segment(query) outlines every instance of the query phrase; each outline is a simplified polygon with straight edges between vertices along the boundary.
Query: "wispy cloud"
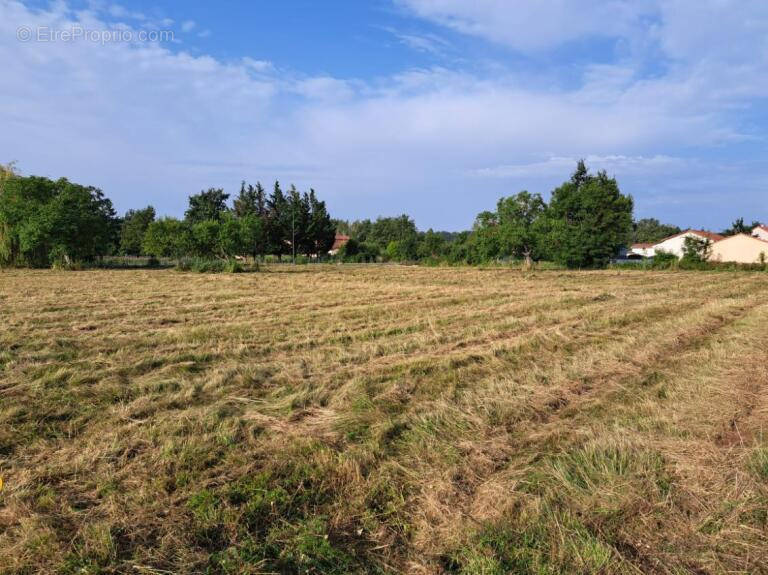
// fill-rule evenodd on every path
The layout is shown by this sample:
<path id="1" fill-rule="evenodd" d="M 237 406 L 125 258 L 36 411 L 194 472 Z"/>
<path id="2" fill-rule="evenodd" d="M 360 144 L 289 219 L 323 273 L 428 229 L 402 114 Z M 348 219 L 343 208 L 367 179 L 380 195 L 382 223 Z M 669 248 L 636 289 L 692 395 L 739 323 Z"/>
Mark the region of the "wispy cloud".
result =
<path id="1" fill-rule="evenodd" d="M 438 56 L 445 55 L 450 48 L 450 44 L 444 39 L 436 34 L 428 33 L 408 33 L 389 27 L 384 29 L 391 34 L 402 44 L 416 51 L 429 53 Z"/>
<path id="2" fill-rule="evenodd" d="M 596 155 L 592 154 L 584 157 L 566 156 L 552 156 L 543 160 L 520 164 L 501 165 L 470 170 L 469 174 L 481 177 L 514 179 L 524 177 L 562 176 L 573 170 L 577 162 L 582 159 L 592 168 L 596 170 L 604 170 L 610 173 L 618 172 L 624 175 L 637 175 L 641 174 L 656 175 L 678 171 L 687 167 L 692 163 L 689 159 L 662 155 L 648 156 Z"/>
<path id="3" fill-rule="evenodd" d="M 670 63 L 649 73 L 640 65 L 642 54 L 598 65 L 582 65 L 572 84 L 546 83 L 533 72 L 440 67 L 414 69 L 406 65 L 398 73 L 372 78 L 348 78 L 288 71 L 256 56 L 227 61 L 158 43 L 20 43 L 14 37 L 19 26 L 60 27 L 78 23 L 91 28 L 108 27 L 120 20 L 127 26 L 143 26 L 145 21 L 124 21 L 103 9 L 77 12 L 62 4 L 37 11 L 16 0 L 0 0 L 0 59 L 5 64 L 0 80 L 0 160 L 19 159 L 23 170 L 101 185 L 122 209 L 152 202 L 164 213 L 182 213 L 187 194 L 209 185 L 237 186 L 242 178 L 281 179 L 320 189 L 337 215 L 350 218 L 409 211 L 421 226 L 455 228 L 469 225 L 477 211 L 526 186 L 543 193 L 567 177 L 578 158 L 616 175 L 625 190 L 634 194 L 639 214 L 692 223 L 685 210 L 698 210 L 699 225 L 716 227 L 739 215 L 768 220 L 764 198 L 768 169 L 761 161 L 706 160 L 764 131 L 762 121 L 747 121 L 752 106 L 768 93 L 768 30 L 763 7 L 731 3 L 738 16 L 723 15 L 718 32 L 705 43 L 698 30 L 686 30 L 685 17 L 695 20 L 700 10 L 717 19 L 725 2 L 675 2 L 676 9 L 613 2 L 610 33 L 627 39 L 640 35 Z M 521 49 L 542 51 L 575 37 L 596 34 L 570 2 L 547 2 L 556 23 L 535 19 L 535 3 L 423 1 L 407 8 L 442 25 Z M 518 23 L 520 10 L 530 31 L 516 41 L 493 21 Z M 586 13 L 593 16 L 603 9 L 587 3 Z M 701 209 L 721 199 L 723 210 Z M 432 40 L 437 50 L 442 42 L 421 32 L 415 35 Z M 574 32 L 559 32 L 572 19 Z M 547 40 L 534 40 L 536 30 Z"/>
<path id="4" fill-rule="evenodd" d="M 463 33 L 488 39 L 522 51 L 540 51 L 587 36 L 602 37 L 624 37 L 640 33 L 639 27 L 649 26 L 658 9 L 654 2 L 643 0 L 615 0 L 611 1 L 587 0 L 576 3 L 566 0 L 538 0 L 534 2 L 510 2 L 506 0 L 478 0 L 471 2 L 460 0 L 398 0 L 398 4 L 406 10 L 418 16 Z"/>

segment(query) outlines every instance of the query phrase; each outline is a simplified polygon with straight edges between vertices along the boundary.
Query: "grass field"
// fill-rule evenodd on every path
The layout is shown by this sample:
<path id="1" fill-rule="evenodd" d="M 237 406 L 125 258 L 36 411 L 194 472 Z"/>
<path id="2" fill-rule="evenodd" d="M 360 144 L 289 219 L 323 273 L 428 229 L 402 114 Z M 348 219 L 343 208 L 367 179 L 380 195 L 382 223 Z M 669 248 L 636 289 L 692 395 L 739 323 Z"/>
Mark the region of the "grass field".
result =
<path id="1" fill-rule="evenodd" d="M 0 497 L 0 573 L 643 573 L 768 573 L 768 388 L 768 273 L 537 272 L 373 266 L 280 266 L 256 274 L 206 275 L 170 271 L 0 271 L 0 473 L 6 482 Z"/>

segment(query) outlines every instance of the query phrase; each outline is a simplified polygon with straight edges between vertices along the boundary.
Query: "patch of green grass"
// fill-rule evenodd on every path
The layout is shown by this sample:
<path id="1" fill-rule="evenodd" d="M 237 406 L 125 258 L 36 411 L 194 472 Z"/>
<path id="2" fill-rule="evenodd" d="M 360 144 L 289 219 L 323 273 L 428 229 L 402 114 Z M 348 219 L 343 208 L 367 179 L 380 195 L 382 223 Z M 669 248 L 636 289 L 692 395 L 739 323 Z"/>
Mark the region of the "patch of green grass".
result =
<path id="1" fill-rule="evenodd" d="M 768 481 L 768 448 L 764 447 L 759 447 L 754 450 L 748 460 L 748 468 L 757 478 L 763 481 Z"/>
<path id="2" fill-rule="evenodd" d="M 321 573 L 329 575 L 341 575 L 350 573 L 353 569 L 354 561 L 351 555 L 333 543 L 326 518 L 322 516 L 316 516 L 299 522 L 278 527 L 269 532 L 266 542 L 267 551 L 272 557 L 272 562 L 277 570 L 282 573 Z"/>
<path id="3" fill-rule="evenodd" d="M 189 497 L 187 503 L 195 522 L 195 541 L 210 552 L 209 571 L 217 573 L 240 573 L 262 566 L 267 572 L 294 573 L 350 573 L 354 565 L 354 542 L 336 541 L 327 519 L 320 510 L 333 494 L 323 482 L 328 473 L 311 461 L 303 463 L 291 460 L 283 466 L 244 477 L 229 485 L 201 490 Z"/>
<path id="4" fill-rule="evenodd" d="M 547 510 L 539 515 L 507 518 L 503 521 L 480 529 L 471 539 L 469 543 L 446 558 L 444 564 L 446 571 L 463 575 L 505 575 L 511 573 L 545 575 L 601 573 L 614 561 L 614 550 L 592 534 L 588 529 L 572 516 L 552 510 Z"/>

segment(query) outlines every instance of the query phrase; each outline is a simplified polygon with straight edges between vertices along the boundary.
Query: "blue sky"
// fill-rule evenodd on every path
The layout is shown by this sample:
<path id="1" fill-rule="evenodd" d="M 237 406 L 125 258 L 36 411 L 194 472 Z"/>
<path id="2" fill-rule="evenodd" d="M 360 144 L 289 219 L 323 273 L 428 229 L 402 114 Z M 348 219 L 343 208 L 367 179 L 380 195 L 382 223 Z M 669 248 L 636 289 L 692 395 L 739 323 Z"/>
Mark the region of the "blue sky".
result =
<path id="1" fill-rule="evenodd" d="M 765 136 L 768 125 L 768 3 L 730 0 L 536 0 L 432 0 L 191 2 L 154 0 L 132 2 L 0 0 L 0 162 L 16 160 L 21 171 L 101 186 L 120 211 L 152 203 L 163 214 L 182 215 L 188 195 L 213 185 L 234 193 L 242 180 L 313 186 L 337 217 L 358 218 L 409 213 L 421 228 L 468 229 L 477 213 L 493 206 L 499 197 L 524 189 L 545 194 L 568 177 L 578 158 L 617 177 L 623 190 L 635 197 L 636 217 L 655 217 L 678 225 L 722 229 L 737 217 L 768 221 L 768 167 Z M 94 34 L 118 29 L 132 33 L 129 40 L 40 40 L 39 30 L 70 31 L 79 28 Z M 174 36 L 155 42 L 137 36 L 140 32 L 167 30 Z M 34 34 L 31 41 L 19 41 L 21 28 Z"/>

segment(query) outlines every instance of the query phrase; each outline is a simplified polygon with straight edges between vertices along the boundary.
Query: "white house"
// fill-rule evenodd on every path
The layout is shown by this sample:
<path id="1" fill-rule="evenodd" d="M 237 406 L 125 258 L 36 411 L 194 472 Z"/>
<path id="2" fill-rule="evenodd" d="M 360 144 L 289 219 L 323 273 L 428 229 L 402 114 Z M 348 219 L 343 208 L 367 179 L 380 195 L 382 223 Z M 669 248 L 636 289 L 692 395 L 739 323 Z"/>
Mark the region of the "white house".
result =
<path id="1" fill-rule="evenodd" d="M 631 245 L 627 258 L 628 257 L 633 257 L 633 256 L 645 258 L 653 257 L 655 254 L 654 244 L 650 243 L 635 243 Z"/>
<path id="2" fill-rule="evenodd" d="M 758 238 L 763 240 L 768 241 L 768 226 L 764 225 L 758 225 L 752 230 L 751 235 Z"/>
<path id="3" fill-rule="evenodd" d="M 723 240 L 723 236 L 708 231 L 688 229 L 678 234 L 666 238 L 653 246 L 654 254 L 657 254 L 662 251 L 667 253 L 671 253 L 680 258 L 685 254 L 683 250 L 686 237 L 696 237 L 702 239 L 706 239 L 713 243 Z"/>

